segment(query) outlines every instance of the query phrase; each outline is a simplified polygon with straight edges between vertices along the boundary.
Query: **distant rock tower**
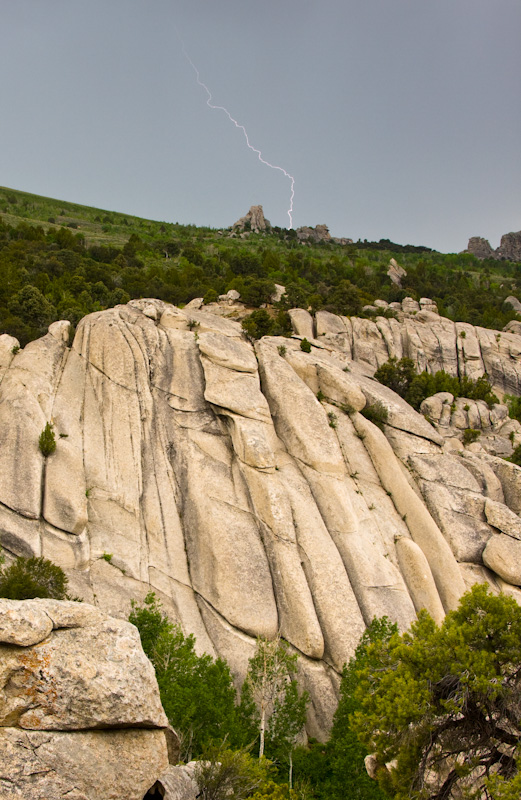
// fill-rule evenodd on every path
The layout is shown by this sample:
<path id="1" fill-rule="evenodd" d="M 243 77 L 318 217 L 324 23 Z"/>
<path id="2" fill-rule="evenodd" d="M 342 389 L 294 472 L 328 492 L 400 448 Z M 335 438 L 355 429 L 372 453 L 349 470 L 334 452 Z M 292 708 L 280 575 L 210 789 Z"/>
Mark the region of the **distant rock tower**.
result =
<path id="1" fill-rule="evenodd" d="M 471 237 L 468 243 L 467 252 L 475 256 L 480 259 L 491 258 L 496 258 L 496 253 L 492 248 L 488 240 L 481 237 Z"/>
<path id="2" fill-rule="evenodd" d="M 233 224 L 233 230 L 240 231 L 250 230 L 255 233 L 267 231 L 271 228 L 270 222 L 265 218 L 262 205 L 250 206 L 248 213 Z"/>
<path id="3" fill-rule="evenodd" d="M 521 260 L 521 231 L 504 234 L 501 238 L 500 246 L 494 251 L 488 241 L 480 237 L 471 237 L 468 244 L 467 251 L 480 259 L 491 258 L 502 260 L 517 261 Z"/>

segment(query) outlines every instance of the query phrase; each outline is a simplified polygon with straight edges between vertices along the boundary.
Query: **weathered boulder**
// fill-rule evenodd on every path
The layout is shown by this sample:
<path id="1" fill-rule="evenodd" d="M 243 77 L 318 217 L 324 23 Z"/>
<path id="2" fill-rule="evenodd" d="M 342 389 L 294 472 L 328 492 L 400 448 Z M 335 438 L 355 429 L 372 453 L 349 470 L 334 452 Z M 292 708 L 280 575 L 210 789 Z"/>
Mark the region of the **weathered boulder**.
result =
<path id="1" fill-rule="evenodd" d="M 488 542 L 483 552 L 483 563 L 510 584 L 521 585 L 521 540 L 502 533 L 493 536 Z"/>
<path id="2" fill-rule="evenodd" d="M 9 690 L 0 700 L 0 725 L 15 725 L 28 730 L 74 730 L 119 727 L 166 727 L 167 721 L 159 700 L 154 670 L 142 650 L 138 632 L 130 623 L 108 617 L 96 609 L 81 604 L 77 614 L 74 603 L 67 604 L 62 615 L 58 601 L 35 600 L 21 601 L 0 600 L 0 616 L 2 627 L 0 647 L 1 683 L 3 690 L 8 684 Z M 51 626 L 42 624 L 45 616 Z"/>
<path id="3" fill-rule="evenodd" d="M 168 770 L 163 774 L 157 782 L 157 789 L 161 791 L 165 800 L 195 800 L 199 795 L 199 786 L 197 780 L 198 764 L 195 760 L 188 763 L 176 766 L 170 766 Z"/>
<path id="4" fill-rule="evenodd" d="M 134 729 L 61 732 L 57 731 L 27 731 L 11 727 L 0 727 L 0 789 L 2 800 L 107 800 L 141 800 L 167 767 L 166 749 L 163 731 Z"/>
<path id="5" fill-rule="evenodd" d="M 167 766 L 166 717 L 161 706 L 153 667 L 143 653 L 138 631 L 129 623 L 111 618 L 92 606 L 68 601 L 42 600 L 13 601 L 0 599 L 0 786 L 3 798 L 29 800 L 101 800 L 110 797 L 116 800 L 141 800 Z"/>
<path id="6" fill-rule="evenodd" d="M 504 306 L 510 306 L 517 313 L 521 313 L 521 303 L 518 298 L 511 295 L 504 300 Z"/>
<path id="7" fill-rule="evenodd" d="M 407 276 L 406 270 L 398 264 L 394 258 L 390 259 L 389 267 L 387 273 L 393 283 L 398 286 L 401 286 L 401 282 L 403 278 Z"/>

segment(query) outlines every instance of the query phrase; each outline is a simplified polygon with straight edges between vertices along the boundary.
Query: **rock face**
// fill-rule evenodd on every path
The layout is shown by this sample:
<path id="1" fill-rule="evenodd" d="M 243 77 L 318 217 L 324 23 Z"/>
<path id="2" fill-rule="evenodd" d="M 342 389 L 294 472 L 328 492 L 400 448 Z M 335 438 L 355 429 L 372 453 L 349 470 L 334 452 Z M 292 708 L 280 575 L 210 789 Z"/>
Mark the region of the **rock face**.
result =
<path id="1" fill-rule="evenodd" d="M 247 214 L 232 225 L 234 231 L 245 231 L 250 230 L 256 233 L 263 232 L 271 228 L 271 224 L 264 216 L 262 205 L 258 205 L 254 206 L 251 206 Z"/>
<path id="2" fill-rule="evenodd" d="M 168 766 L 165 732 L 168 723 L 161 706 L 153 667 L 143 653 L 138 631 L 127 622 L 109 617 L 98 609 L 86 604 L 48 600 L 0 601 L 0 787 L 3 800 L 56 800 L 71 798 L 78 800 L 141 800 Z"/>
<path id="3" fill-rule="evenodd" d="M 240 683 L 258 636 L 275 637 L 279 631 L 298 655 L 300 676 L 312 699 L 307 727 L 312 736 L 324 736 L 335 708 L 339 674 L 371 618 L 385 614 L 405 629 L 424 606 L 439 620 L 454 605 L 467 586 L 479 579 L 520 597 L 521 572 L 512 553 L 519 542 L 502 529 L 520 514 L 521 469 L 497 456 L 513 452 L 505 407 L 433 398 L 427 412 L 431 423 L 371 376 L 390 356 L 412 358 L 418 369 L 476 376 L 488 373 L 497 390 L 521 394 L 521 336 L 454 323 L 437 315 L 426 297 L 420 303 L 405 299 L 396 318 L 357 319 L 298 309 L 291 313 L 294 338 L 266 337 L 252 347 L 235 321 L 194 308 L 181 310 L 157 300 L 145 299 L 90 315 L 80 322 L 72 347 L 67 347 L 63 324 L 13 356 L 12 337 L 0 337 L 0 542 L 8 554 L 44 555 L 67 569 L 72 592 L 115 616 L 127 618 L 132 597 L 139 601 L 153 588 L 171 617 L 196 636 L 199 650 L 225 657 Z M 42 733 L 41 721 L 64 736 L 64 712 L 58 703 L 35 710 L 12 694 L 20 720 L 34 720 L 22 730 Z M 36 611 L 19 635 L 43 654 L 50 628 L 46 615 Z M 45 459 L 38 449 L 38 438 L 47 421 L 52 421 L 58 448 Z M 383 432 L 363 416 L 364 406 L 385 405 L 389 416 Z M 117 708 L 130 726 L 146 724 L 137 699 L 135 708 Z M 482 430 L 481 440 L 465 448 L 461 439 L 467 426 Z M 52 633 L 79 649 L 76 627 Z M 91 702 L 92 726 L 99 732 L 108 722 Z M 300 350 L 303 335 L 311 342 L 311 353 Z M 75 725 L 86 725 L 79 705 Z M 100 633 L 100 648 L 110 644 Z"/>
<path id="4" fill-rule="evenodd" d="M 504 259 L 511 261 L 521 261 L 521 231 L 504 234 L 501 238 L 501 242 L 497 252 L 498 257 Z"/>
<path id="5" fill-rule="evenodd" d="M 470 237 L 466 251 L 480 259 L 495 258 L 496 254 L 488 240 L 480 237 Z"/>
<path id="6" fill-rule="evenodd" d="M 501 238 L 500 246 L 494 251 L 487 240 L 479 237 L 470 237 L 468 244 L 467 251 L 480 259 L 491 258 L 512 261 L 521 261 L 521 231 L 504 234 Z"/>

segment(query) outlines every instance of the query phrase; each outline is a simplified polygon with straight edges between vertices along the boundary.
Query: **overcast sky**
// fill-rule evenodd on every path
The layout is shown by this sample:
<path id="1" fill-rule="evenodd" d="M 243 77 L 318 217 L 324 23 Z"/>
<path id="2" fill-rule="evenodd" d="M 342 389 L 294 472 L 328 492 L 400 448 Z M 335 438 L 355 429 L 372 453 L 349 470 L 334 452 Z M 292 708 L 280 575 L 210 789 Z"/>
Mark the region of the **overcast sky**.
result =
<path id="1" fill-rule="evenodd" d="M 502 233 L 521 229 L 521 2 L 513 0 L 152 0 L 0 0 L 0 185 L 154 219 L 218 227 L 229 226 L 253 204 L 262 204 L 271 224 L 289 227 L 291 179 L 261 163 L 223 112 L 210 109 L 180 41 L 211 92 L 214 105 L 222 105 L 247 130 L 251 144 L 295 179 L 293 227 L 326 223 L 334 236 L 424 244 L 448 253 L 465 249 L 469 236 L 481 235 L 497 246 Z"/>

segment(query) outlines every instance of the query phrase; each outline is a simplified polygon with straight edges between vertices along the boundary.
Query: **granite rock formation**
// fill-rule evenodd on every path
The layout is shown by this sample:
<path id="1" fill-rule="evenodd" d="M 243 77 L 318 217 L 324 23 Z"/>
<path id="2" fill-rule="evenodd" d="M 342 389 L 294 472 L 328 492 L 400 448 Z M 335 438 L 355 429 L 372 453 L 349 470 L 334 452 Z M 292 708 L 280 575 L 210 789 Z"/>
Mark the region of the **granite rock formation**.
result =
<path id="1" fill-rule="evenodd" d="M 493 259 L 513 261 L 521 261 L 521 231 L 504 234 L 502 237 L 499 246 L 495 251 L 487 240 L 480 237 L 471 237 L 468 242 L 467 251 L 480 259 L 493 258 Z"/>
<path id="2" fill-rule="evenodd" d="M 251 231 L 255 233 L 264 232 L 271 228 L 271 224 L 264 216 L 262 205 L 255 205 L 250 207 L 248 213 L 235 222 L 232 227 L 234 231 Z"/>
<path id="3" fill-rule="evenodd" d="M 367 622 L 384 613 L 405 629 L 423 606 L 439 621 L 472 582 L 483 581 L 518 598 L 521 576 L 513 520 L 521 527 L 521 469 L 499 457 L 512 451 L 504 408 L 453 407 L 439 398 L 429 409 L 430 422 L 372 377 L 377 366 L 392 356 L 412 358 L 419 369 L 477 376 L 488 373 L 498 392 L 521 393 L 521 336 L 448 321 L 422 304 L 404 300 L 396 318 L 359 319 L 297 309 L 290 312 L 295 335 L 287 340 L 268 336 L 254 344 L 245 340 L 239 322 L 194 308 L 182 310 L 157 300 L 145 299 L 87 316 L 80 322 L 72 345 L 68 346 L 68 323 L 54 323 L 46 336 L 13 353 L 13 337 L 0 336 L 0 542 L 8 554 L 44 555 L 67 569 L 73 593 L 115 616 L 128 617 L 131 597 L 140 600 L 153 588 L 171 616 L 196 637 L 199 650 L 225 657 L 240 682 L 259 635 L 273 637 L 280 632 L 299 656 L 300 676 L 312 699 L 307 727 L 312 736 L 323 736 L 332 719 L 342 664 L 350 657 Z M 37 440 L 47 421 L 52 422 L 57 444 L 56 452 L 44 459 Z M 388 409 L 383 431 L 363 416 L 364 406 L 380 403 Z M 463 428 L 479 426 L 485 444 L 462 445 Z M 310 354 L 299 348 L 304 335 L 312 345 Z"/>
<path id="4" fill-rule="evenodd" d="M 0 793 L 3 800 L 102 800 L 109 797 L 119 800 L 140 800 L 168 768 L 167 746 L 165 733 L 168 723 L 161 705 L 153 667 L 144 655 L 137 629 L 127 622 L 109 617 L 98 608 L 82 603 L 39 599 L 23 601 L 0 600 Z"/>

